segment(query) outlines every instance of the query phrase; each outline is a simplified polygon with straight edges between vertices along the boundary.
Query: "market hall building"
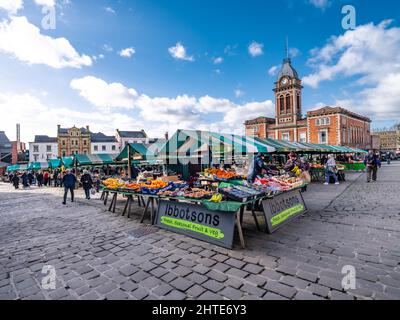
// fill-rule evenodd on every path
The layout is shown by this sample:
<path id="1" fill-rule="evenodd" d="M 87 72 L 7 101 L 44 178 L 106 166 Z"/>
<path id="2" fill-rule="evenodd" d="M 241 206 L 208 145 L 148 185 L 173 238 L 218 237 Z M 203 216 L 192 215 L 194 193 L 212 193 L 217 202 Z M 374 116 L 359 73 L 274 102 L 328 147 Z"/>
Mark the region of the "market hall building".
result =
<path id="1" fill-rule="evenodd" d="M 328 106 L 315 110 L 307 112 L 307 116 L 303 118 L 302 111 L 302 83 L 297 72 L 291 64 L 291 60 L 288 56 L 284 61 L 279 73 L 278 78 L 273 90 L 275 94 L 275 118 L 259 117 L 245 122 L 246 136 L 255 136 L 255 137 L 298 142 L 308 142 L 308 143 L 344 146 L 366 149 L 371 147 L 370 119 L 340 107 L 332 107 Z"/>

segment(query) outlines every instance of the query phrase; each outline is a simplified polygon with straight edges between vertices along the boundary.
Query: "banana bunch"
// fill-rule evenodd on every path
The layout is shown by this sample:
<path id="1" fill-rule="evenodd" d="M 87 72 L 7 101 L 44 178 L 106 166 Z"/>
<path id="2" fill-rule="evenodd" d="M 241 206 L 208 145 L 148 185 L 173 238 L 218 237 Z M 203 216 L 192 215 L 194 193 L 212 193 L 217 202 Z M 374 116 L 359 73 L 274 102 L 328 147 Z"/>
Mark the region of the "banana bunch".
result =
<path id="1" fill-rule="evenodd" d="M 214 194 L 210 200 L 208 201 L 218 203 L 222 201 L 223 199 L 222 195 L 220 194 Z"/>
<path id="2" fill-rule="evenodd" d="M 301 171 L 298 166 L 295 166 L 292 171 L 296 176 L 300 176 L 301 172 Z"/>

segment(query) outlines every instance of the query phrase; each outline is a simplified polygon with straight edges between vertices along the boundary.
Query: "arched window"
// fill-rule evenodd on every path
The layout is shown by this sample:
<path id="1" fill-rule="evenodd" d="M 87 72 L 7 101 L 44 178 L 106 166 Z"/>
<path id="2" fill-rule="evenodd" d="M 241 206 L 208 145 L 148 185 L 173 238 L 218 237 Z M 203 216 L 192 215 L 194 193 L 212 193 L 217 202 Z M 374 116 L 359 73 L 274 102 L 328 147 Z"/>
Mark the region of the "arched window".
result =
<path id="1" fill-rule="evenodd" d="M 285 112 L 284 108 L 285 110 L 284 101 L 284 97 L 282 94 L 279 98 L 279 106 L 280 114 L 284 114 L 285 113 L 284 110 Z"/>
<path id="2" fill-rule="evenodd" d="M 292 112 L 292 106 L 291 99 L 290 95 L 287 95 L 286 98 L 286 113 L 288 114 Z"/>
<path id="3" fill-rule="evenodd" d="M 296 97 L 297 101 L 297 113 L 300 113 L 301 107 L 301 103 L 300 96 L 299 92 Z"/>

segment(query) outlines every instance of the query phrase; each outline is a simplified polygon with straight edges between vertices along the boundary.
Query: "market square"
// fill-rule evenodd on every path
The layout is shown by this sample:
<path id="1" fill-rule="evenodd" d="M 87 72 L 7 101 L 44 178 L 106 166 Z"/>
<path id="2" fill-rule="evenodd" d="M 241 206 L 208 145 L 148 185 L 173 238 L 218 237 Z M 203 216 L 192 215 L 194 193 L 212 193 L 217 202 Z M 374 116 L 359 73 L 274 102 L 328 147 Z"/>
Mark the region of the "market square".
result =
<path id="1" fill-rule="evenodd" d="M 377 7 L 352 0 L 345 4 L 335 0 L 278 1 L 274 2 L 207 0 L 144 1 L 0 0 L 0 235 L 0 300 L 10 303 L 22 300 L 125 300 L 141 309 L 149 299 L 153 315 L 193 316 L 194 305 L 201 310 L 196 315 L 254 315 L 268 301 L 322 300 L 327 301 L 400 300 L 400 55 L 400 26 L 393 13 L 400 11 L 400 3 L 385 0 Z"/>

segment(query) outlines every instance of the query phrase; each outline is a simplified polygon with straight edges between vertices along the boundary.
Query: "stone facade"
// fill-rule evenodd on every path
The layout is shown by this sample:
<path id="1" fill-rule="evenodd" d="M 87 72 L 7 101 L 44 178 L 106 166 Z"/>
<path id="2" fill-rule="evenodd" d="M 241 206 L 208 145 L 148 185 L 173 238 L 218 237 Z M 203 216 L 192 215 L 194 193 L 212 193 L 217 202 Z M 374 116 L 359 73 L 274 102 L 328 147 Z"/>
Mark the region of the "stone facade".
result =
<path id="1" fill-rule="evenodd" d="M 91 134 L 88 126 L 85 128 L 81 128 L 73 127 L 68 129 L 62 128 L 59 124 L 58 127 L 57 139 L 58 145 L 58 157 L 67 157 L 71 156 L 75 154 L 90 154 L 91 148 Z"/>
<path id="2" fill-rule="evenodd" d="M 375 138 L 375 139 L 379 140 L 379 148 L 381 151 L 398 152 L 400 151 L 400 125 L 398 125 L 396 129 L 387 131 L 376 132 L 372 133 Z"/>

